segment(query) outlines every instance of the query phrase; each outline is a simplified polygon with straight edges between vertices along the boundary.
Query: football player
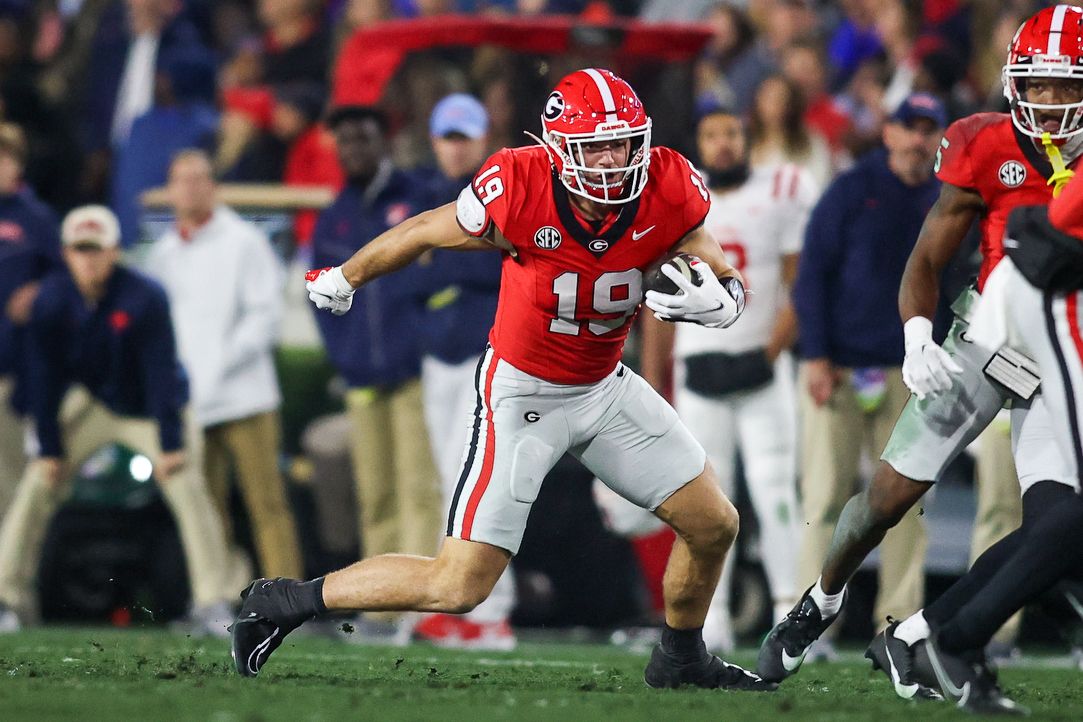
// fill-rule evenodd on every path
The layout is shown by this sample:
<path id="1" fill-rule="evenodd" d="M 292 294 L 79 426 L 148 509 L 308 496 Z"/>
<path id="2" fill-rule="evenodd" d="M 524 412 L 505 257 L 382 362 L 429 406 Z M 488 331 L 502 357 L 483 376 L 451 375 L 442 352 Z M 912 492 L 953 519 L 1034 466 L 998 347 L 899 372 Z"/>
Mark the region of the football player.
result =
<path id="1" fill-rule="evenodd" d="M 798 507 L 796 497 L 796 394 L 792 357 L 787 353 L 796 336 L 796 320 L 788 299 L 808 218 L 819 191 L 805 170 L 787 163 L 750 169 L 746 133 L 741 117 L 725 108 L 702 116 L 697 126 L 698 164 L 712 201 L 705 225 L 755 293 L 741 322 L 721 334 L 692 324 L 664 324 L 647 317 L 643 337 L 643 373 L 656 389 L 662 389 L 671 358 L 675 356 L 675 406 L 679 415 L 703 446 L 727 496 L 735 494 L 735 461 L 739 449 L 760 533 L 760 548 L 774 606 L 772 620 L 781 619 L 797 600 Z M 706 620 L 704 634 L 709 648 L 725 650 L 733 647 L 728 611 L 731 564 L 727 564 Z"/>
<path id="2" fill-rule="evenodd" d="M 969 601 L 957 607 L 950 618 L 936 620 L 933 634 L 915 644 L 915 652 L 895 651 L 912 658 L 917 678 L 934 680 L 942 693 L 962 707 L 976 712 L 1024 714 L 1025 709 L 1003 696 L 981 652 L 1002 619 L 1042 595 L 1064 576 L 1078 580 L 1083 572 L 1083 499 L 1078 492 L 1079 471 L 1083 466 L 1083 437 L 1079 415 L 1083 405 L 1083 326 L 1079 303 L 1083 300 L 1083 184 L 1075 180 L 1047 207 L 1034 205 L 1014 210 L 1010 217 L 1004 244 L 1007 255 L 989 276 L 973 314 L 969 333 L 974 343 L 1017 365 L 1024 360 L 1012 354 L 1018 351 L 1035 360 L 1056 440 L 1078 482 L 1074 490 L 1059 484 L 1037 484 L 1025 495 L 1023 530 L 1031 541 L 1021 543 L 993 570 L 975 567 L 944 594 L 951 597 L 969 593 Z M 1019 366 L 1018 373 L 1034 373 L 1035 369 Z M 990 565 L 984 556 L 978 563 Z"/>
<path id="3" fill-rule="evenodd" d="M 903 278 L 899 297 L 905 335 L 904 379 L 913 394 L 897 423 L 869 489 L 851 498 L 842 512 L 820 578 L 764 640 L 756 669 L 764 679 L 780 680 L 797 672 L 811 643 L 837 618 L 846 594 L 846 582 L 884 535 L 931 487 L 951 461 L 984 429 L 1007 400 L 1011 400 L 1014 449 L 1026 520 L 1028 498 L 1040 499 L 1050 487 L 1054 496 L 1071 490 L 1076 482 L 1073 468 L 1056 447 L 1048 411 L 1036 384 L 1004 372 L 967 334 L 970 311 L 992 270 L 1004 255 L 1002 239 L 1009 212 L 1020 205 L 1046 204 L 1071 175 L 1066 166 L 1074 164 L 1083 147 L 1083 10 L 1063 4 L 1042 10 L 1023 23 L 1012 42 L 1004 72 L 1004 88 L 1011 105 L 1010 113 L 978 113 L 949 126 L 937 157 L 936 171 L 943 184 L 939 199 L 927 217 Z M 939 276 L 974 221 L 980 219 L 982 264 L 976 287 L 963 292 L 953 305 L 956 317 L 942 348 L 932 340 L 932 318 L 937 302 Z M 881 652 L 885 642 L 906 648 L 929 635 L 929 625 L 952 614 L 951 604 L 966 602 L 968 595 L 958 595 L 952 603 L 943 598 L 902 624 L 893 621 L 868 651 L 893 679 L 896 692 L 905 697 L 933 694 L 910 678 L 909 660 Z M 1021 535 L 1010 535 L 982 555 L 974 569 L 994 570 L 1020 542 Z M 988 596 L 984 614 L 999 618 L 1002 609 Z"/>
<path id="4" fill-rule="evenodd" d="M 651 122 L 632 87 L 608 70 L 589 68 L 563 78 L 545 102 L 539 146 L 501 150 L 488 159 L 457 201 L 414 217 L 369 242 L 342 266 L 309 273 L 309 297 L 319 308 L 340 314 L 348 311 L 355 290 L 373 278 L 405 266 L 429 248 L 500 249 L 504 252 L 498 308 L 488 347 L 476 369 L 477 400 L 470 438 L 452 501 L 444 543 L 436 558 L 379 555 L 312 581 L 259 579 L 247 588 L 233 633 L 232 653 L 239 673 L 254 677 L 285 636 L 306 620 L 329 610 L 405 610 L 463 613 L 484 600 L 520 545 L 527 518 L 545 476 L 564 453 L 570 453 L 619 494 L 652 511 L 677 531 L 666 577 L 666 615 L 661 644 L 654 649 L 644 677 L 648 685 L 770 690 L 773 685 L 706 652 L 700 630 L 727 551 L 737 533 L 737 513 L 720 490 L 704 451 L 666 402 L 620 360 L 623 343 L 643 297 L 643 270 L 671 251 L 695 254 L 698 285 L 667 265 L 663 272 L 677 284 L 678 293 L 646 292 L 648 306 L 664 317 L 710 327 L 728 327 L 744 309 L 741 277 L 702 225 L 711 201 L 699 175 L 676 151 L 650 145 Z"/>

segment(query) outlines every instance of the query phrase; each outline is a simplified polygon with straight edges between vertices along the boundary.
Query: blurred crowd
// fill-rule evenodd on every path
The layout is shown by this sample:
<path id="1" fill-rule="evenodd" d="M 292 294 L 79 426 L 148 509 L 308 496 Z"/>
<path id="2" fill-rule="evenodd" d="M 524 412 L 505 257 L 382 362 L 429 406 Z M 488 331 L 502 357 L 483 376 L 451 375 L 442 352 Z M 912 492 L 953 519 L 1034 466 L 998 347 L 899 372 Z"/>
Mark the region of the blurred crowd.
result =
<path id="1" fill-rule="evenodd" d="M 524 18 L 545 14 L 572 15 L 581 26 L 694 21 L 710 35 L 701 51 L 674 73 L 640 65 L 626 69 L 659 127 L 659 139 L 704 164 L 696 122 L 721 110 L 743 121 L 752 170 L 796 166 L 802 178 L 803 226 L 820 193 L 882 146 L 888 126 L 925 118 L 939 134 L 950 120 L 981 110 L 1004 110 L 999 72 L 1014 29 L 1044 3 L 1025 0 L 175 0 L 0 0 L 0 308 L 0 398 L 6 405 L 1 433 L 0 513 L 15 498 L 0 534 L 0 610 L 27 616 L 34 555 L 24 537 L 57 503 L 41 500 L 61 483 L 62 459 L 104 438 L 73 442 L 90 418 L 118 425 L 129 417 L 154 420 L 158 434 L 118 432 L 109 438 L 140 447 L 157 463 L 165 453 L 186 452 L 164 476 L 199 465 L 209 490 L 170 494 L 192 568 L 208 570 L 194 602 L 208 620 L 220 619 L 226 596 L 251 572 L 238 552 L 208 549 L 207 540 L 232 537 L 229 513 L 210 514 L 228 501 L 228 479 L 236 477 L 251 518 L 259 571 L 265 575 L 303 576 L 301 545 L 279 469 L 281 400 L 271 359 L 283 300 L 282 263 L 260 230 L 214 200 L 217 182 L 245 182 L 327 187 L 336 195 L 329 209 L 297 213 L 293 227 L 296 246 L 313 267 L 336 265 L 385 228 L 419 211 L 453 200 L 490 151 L 531 142 L 543 96 L 564 68 L 598 56 L 589 48 L 565 58 L 523 57 L 501 48 L 432 48 L 416 53 L 399 69 L 377 106 L 336 106 L 331 102 L 338 52 L 350 35 L 396 19 L 434 18 L 451 13 Z M 350 451 L 361 509 L 362 544 L 366 552 L 433 552 L 442 512 L 450 503 L 463 439 L 447 440 L 443 425 L 473 412 L 473 365 L 485 342 L 468 320 L 493 312 L 499 264 L 472 266 L 437 256 L 425 259 L 407 282 L 383 280 L 369 287 L 349 318 L 318 318 L 328 357 L 348 389 L 344 397 L 354 435 Z M 30 374 L 12 349 L 55 331 L 29 330 L 50 273 L 66 265 L 75 285 L 63 287 L 85 340 L 135 323 L 121 301 L 82 277 L 80 253 L 105 253 L 111 270 L 122 249 L 153 242 L 145 267 L 165 289 L 177 339 L 152 369 L 139 346 L 98 375 L 86 369 L 106 361 L 75 347 L 52 349 L 67 382 L 90 389 L 91 398 L 20 399 L 19 373 Z M 489 646 L 507 645 L 514 590 L 505 589 L 497 604 L 460 629 L 447 620 L 427 620 L 432 635 L 483 636 Z M 35 429 L 56 443 L 30 448 L 31 456 L 56 458 L 58 467 L 18 482 L 24 463 L 22 415 L 60 414 L 60 429 Z M 811 408 L 821 406 L 844 376 L 901 363 L 901 334 L 895 359 L 834 359 L 829 390 L 802 375 Z M 162 238 L 146 237 L 140 193 L 166 185 L 176 224 Z M 174 355 L 187 372 L 171 400 L 151 399 L 150 386 L 174 374 Z M 371 632 L 397 634 L 396 618 L 375 617 Z M 148 393 L 124 395 L 114 385 L 138 377 Z M 891 379 L 872 379 L 880 394 Z"/>

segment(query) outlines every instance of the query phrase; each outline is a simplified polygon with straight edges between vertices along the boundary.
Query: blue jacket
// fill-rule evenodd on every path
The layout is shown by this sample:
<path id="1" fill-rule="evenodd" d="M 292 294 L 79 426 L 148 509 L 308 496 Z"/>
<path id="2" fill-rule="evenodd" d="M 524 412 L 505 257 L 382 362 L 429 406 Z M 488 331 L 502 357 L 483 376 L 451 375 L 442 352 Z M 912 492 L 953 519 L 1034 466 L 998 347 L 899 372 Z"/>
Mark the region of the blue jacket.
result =
<path id="1" fill-rule="evenodd" d="M 437 249 L 413 268 L 413 289 L 424 311 L 419 340 L 423 352 L 451 365 L 478 358 L 485 348 L 495 315 L 501 276 L 501 254 L 495 251 L 466 252 Z M 461 190 L 471 182 L 472 176 L 455 179 L 446 177 L 437 169 L 426 169 L 421 177 L 428 181 L 426 208 L 435 208 L 456 199 Z"/>
<path id="2" fill-rule="evenodd" d="M 61 266 L 58 222 L 54 214 L 27 186 L 21 191 L 8 196 L 0 196 L 0 375 L 17 374 L 22 355 L 21 349 L 23 330 L 9 321 L 4 310 L 13 292 L 25 284 L 39 279 L 51 270 Z M 16 408 L 24 411 L 16 393 Z"/>
<path id="3" fill-rule="evenodd" d="M 111 147 L 111 135 L 116 105 L 132 39 L 127 22 L 127 7 L 125 3 L 113 3 L 103 13 L 91 44 L 82 91 L 79 119 L 79 131 L 83 148 L 88 152 Z M 163 62 L 173 55 L 186 52 L 210 54 L 204 47 L 194 26 L 182 16 L 177 16 L 161 33 L 155 62 L 156 70 L 162 68 Z"/>
<path id="4" fill-rule="evenodd" d="M 886 152 L 881 149 L 865 155 L 854 168 L 840 175 L 829 186 L 814 209 L 808 225 L 793 296 L 799 327 L 799 349 L 804 358 L 828 358 L 838 365 L 852 368 L 900 365 L 904 356 L 902 327 L 897 300 L 902 275 L 924 219 L 939 194 L 939 181 L 932 177 L 917 188 L 905 185 L 888 167 Z"/>
<path id="5" fill-rule="evenodd" d="M 331 363 L 351 387 L 393 387 L 420 374 L 420 353 L 417 336 L 421 309 L 410 289 L 409 273 L 403 270 L 369 282 L 355 294 L 352 309 L 341 317 L 313 309 Z M 424 196 L 414 177 L 385 165 L 366 189 L 348 184 L 331 205 L 319 215 L 313 235 L 313 261 L 316 268 L 339 265 L 376 236 L 421 210 Z"/>
<path id="6" fill-rule="evenodd" d="M 209 151 L 213 146 L 219 121 L 217 111 L 210 105 L 190 104 L 181 106 L 154 107 L 133 122 L 128 141 L 116 149 L 112 182 L 112 208 L 117 214 L 120 226 L 122 243 L 126 248 L 135 245 L 140 239 L 142 207 L 139 196 L 148 189 L 165 184 L 168 179 L 168 171 L 174 155 L 181 150 L 198 147 Z"/>
<path id="7" fill-rule="evenodd" d="M 31 414 L 35 420 L 42 456 L 61 456 L 63 452 L 57 414 L 66 390 L 73 384 L 81 384 L 110 409 L 120 415 L 156 419 L 163 451 L 182 449 L 181 411 L 188 400 L 187 378 L 177 356 L 168 303 L 164 290 L 155 282 L 133 270 L 118 266 L 110 279 L 105 295 L 94 308 L 88 307 L 67 270 L 55 272 L 44 278 L 28 328 L 26 386 Z"/>

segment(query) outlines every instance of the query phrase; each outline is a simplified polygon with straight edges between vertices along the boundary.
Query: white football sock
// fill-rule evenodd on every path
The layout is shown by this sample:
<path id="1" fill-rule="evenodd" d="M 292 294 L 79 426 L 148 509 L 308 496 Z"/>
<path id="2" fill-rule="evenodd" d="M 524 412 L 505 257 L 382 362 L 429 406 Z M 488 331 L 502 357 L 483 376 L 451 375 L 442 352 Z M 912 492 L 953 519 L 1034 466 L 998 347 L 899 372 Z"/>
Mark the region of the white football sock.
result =
<path id="1" fill-rule="evenodd" d="M 843 597 L 845 593 L 845 587 L 838 594 L 827 594 L 822 587 L 822 580 L 818 579 L 808 594 L 816 603 L 823 618 L 830 617 L 838 613 L 841 608 Z"/>
<path id="2" fill-rule="evenodd" d="M 923 609 L 919 611 L 900 623 L 894 632 L 894 636 L 909 646 L 911 646 L 918 641 L 928 638 L 930 634 L 930 628 L 923 614 Z"/>

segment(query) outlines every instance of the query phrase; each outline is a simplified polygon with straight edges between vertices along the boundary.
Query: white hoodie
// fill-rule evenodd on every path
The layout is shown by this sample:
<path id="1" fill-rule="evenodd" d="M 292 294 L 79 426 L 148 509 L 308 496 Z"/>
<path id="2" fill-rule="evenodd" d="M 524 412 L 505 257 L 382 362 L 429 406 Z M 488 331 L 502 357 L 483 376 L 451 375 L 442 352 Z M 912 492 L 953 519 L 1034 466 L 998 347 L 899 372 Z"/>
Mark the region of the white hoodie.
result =
<path id="1" fill-rule="evenodd" d="M 188 240 L 182 239 L 175 225 L 154 243 L 147 255 L 145 270 L 163 285 L 169 298 L 179 356 L 189 374 L 191 389 L 191 407 L 199 424 L 205 426 L 236 420 L 277 408 L 281 401 L 272 355 L 283 311 L 284 271 L 265 234 L 225 206 L 217 207 L 209 221 L 194 232 Z"/>

